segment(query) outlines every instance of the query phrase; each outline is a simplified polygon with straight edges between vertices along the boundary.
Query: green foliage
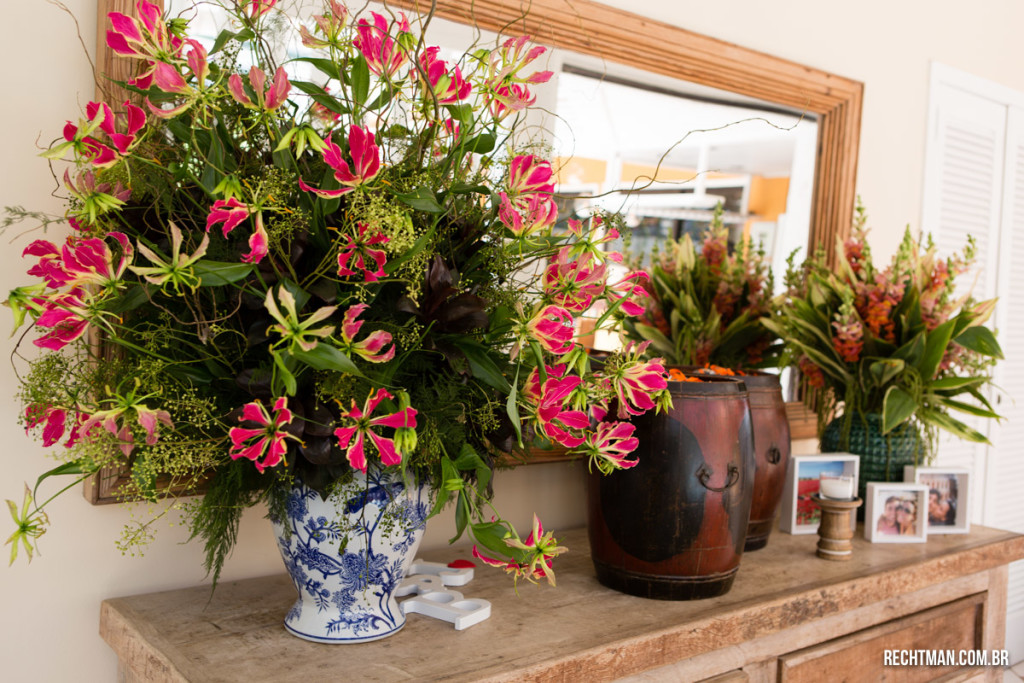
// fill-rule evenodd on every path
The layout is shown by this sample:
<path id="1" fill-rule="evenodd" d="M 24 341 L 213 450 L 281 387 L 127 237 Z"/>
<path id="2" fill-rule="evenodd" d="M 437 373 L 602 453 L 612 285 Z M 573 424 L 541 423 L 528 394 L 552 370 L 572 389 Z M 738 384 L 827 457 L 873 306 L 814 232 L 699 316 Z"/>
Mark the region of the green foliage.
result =
<path id="1" fill-rule="evenodd" d="M 989 419 L 998 417 L 980 391 L 991 379 L 991 367 L 1003 355 L 993 332 L 984 326 L 996 301 L 976 302 L 956 289 L 956 276 L 969 270 L 975 249 L 971 240 L 962 253 L 940 259 L 929 237 L 923 245 L 907 231 L 891 263 L 882 270 L 874 265 L 866 241 L 866 216 L 859 205 L 852 235 L 846 243 L 837 243 L 834 264 L 821 251 L 798 268 L 791 257 L 786 279 L 788 290 L 774 319 L 767 324 L 786 339 L 793 360 L 801 368 L 806 400 L 818 411 L 821 428 L 829 415 L 843 413 L 847 427 L 854 414 L 881 414 L 883 434 L 915 423 L 925 427 L 931 447 L 939 429 L 969 440 L 986 441 L 982 434 L 950 416 L 950 410 Z"/>
<path id="2" fill-rule="evenodd" d="M 709 363 L 736 369 L 774 366 L 782 349 L 776 334 L 761 324 L 773 313 L 772 300 L 773 278 L 762 252 L 749 242 L 740 242 L 729 255 L 727 240 L 728 232 L 721 221 L 720 206 L 698 249 L 688 234 L 677 241 L 669 241 L 650 255 L 649 275 L 644 315 L 636 320 L 622 314 L 624 330 L 632 341 L 650 343 L 649 354 L 663 357 L 670 365 L 703 366 Z M 634 264 L 640 266 L 646 255 L 633 255 Z"/>

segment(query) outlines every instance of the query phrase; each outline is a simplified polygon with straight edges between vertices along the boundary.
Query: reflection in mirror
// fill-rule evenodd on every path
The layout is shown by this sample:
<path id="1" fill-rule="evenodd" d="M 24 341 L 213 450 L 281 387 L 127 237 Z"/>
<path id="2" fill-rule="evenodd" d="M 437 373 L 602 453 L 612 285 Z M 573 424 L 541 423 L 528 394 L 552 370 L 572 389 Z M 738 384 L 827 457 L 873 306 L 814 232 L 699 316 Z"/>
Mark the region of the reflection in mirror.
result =
<path id="1" fill-rule="evenodd" d="M 783 272 L 788 253 L 808 247 L 817 126 L 812 116 L 784 111 L 778 107 L 668 79 L 636 72 L 625 78 L 575 67 L 584 57 L 554 53 L 563 62 L 557 81 L 557 118 L 552 130 L 564 214 L 582 217 L 595 208 L 621 212 L 632 231 L 630 250 L 637 255 L 647 254 L 666 239 L 677 239 L 688 233 L 698 242 L 719 204 L 724 210 L 722 220 L 729 229 L 730 247 L 747 238 L 763 249 L 776 274 Z"/>

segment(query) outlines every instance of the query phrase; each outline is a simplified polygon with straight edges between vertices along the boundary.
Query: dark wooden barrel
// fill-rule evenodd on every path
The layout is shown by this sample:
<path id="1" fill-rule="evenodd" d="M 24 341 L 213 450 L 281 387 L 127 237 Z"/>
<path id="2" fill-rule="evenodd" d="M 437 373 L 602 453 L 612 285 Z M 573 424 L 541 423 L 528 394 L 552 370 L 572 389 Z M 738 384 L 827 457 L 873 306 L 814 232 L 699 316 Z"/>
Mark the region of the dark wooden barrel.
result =
<path id="1" fill-rule="evenodd" d="M 779 376 L 767 373 L 750 373 L 742 378 L 748 390 L 753 430 L 754 454 L 756 473 L 745 550 L 750 551 L 762 548 L 766 545 L 779 510 L 791 448 L 790 433 Z"/>
<path id="2" fill-rule="evenodd" d="M 668 382 L 674 405 L 669 414 L 646 414 L 633 419 L 639 444 L 636 454 L 640 463 L 633 468 L 603 476 L 594 472 L 588 479 L 588 530 L 597 578 L 602 584 L 625 593 L 656 599 L 679 600 L 706 598 L 724 594 L 731 588 L 744 547 L 754 481 L 753 438 L 747 388 L 741 380 L 714 376 L 702 382 Z"/>

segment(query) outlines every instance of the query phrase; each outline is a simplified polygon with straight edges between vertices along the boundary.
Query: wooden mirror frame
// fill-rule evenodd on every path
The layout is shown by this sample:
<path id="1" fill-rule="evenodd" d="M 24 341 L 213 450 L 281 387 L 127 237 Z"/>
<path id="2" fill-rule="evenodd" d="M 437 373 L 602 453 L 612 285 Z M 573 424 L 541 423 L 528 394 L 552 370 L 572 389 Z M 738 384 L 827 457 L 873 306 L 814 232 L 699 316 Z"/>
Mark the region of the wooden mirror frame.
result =
<path id="1" fill-rule="evenodd" d="M 383 0 L 386 5 L 425 14 L 433 10 L 433 16 L 508 35 L 528 34 L 540 43 L 755 98 L 816 115 L 818 135 L 809 245 L 830 245 L 849 234 L 854 208 L 863 83 L 739 46 L 589 0 L 449 0 Z M 128 80 L 134 61 L 120 58 L 106 47 L 106 15 L 112 11 L 135 15 L 135 0 L 97 0 L 97 97 L 112 99 L 104 84 L 107 78 Z M 126 473 L 110 468 L 95 475 L 85 486 L 85 497 L 96 504 L 117 502 L 117 489 L 126 482 Z M 816 438 L 816 418 L 798 402 L 786 404 L 793 439 Z M 163 0 L 150 0 L 162 8 Z M 537 461 L 561 459 L 557 455 Z"/>

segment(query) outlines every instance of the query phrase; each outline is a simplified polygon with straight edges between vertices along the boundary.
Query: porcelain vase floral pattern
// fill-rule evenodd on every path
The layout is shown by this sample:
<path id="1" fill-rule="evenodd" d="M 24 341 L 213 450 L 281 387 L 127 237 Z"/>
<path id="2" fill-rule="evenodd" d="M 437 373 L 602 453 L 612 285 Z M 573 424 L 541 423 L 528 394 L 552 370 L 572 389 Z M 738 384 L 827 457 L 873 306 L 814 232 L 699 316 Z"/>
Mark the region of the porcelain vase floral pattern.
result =
<path id="1" fill-rule="evenodd" d="M 398 473 L 375 469 L 372 465 L 366 474 L 356 471 L 353 480 L 337 488 L 324 500 L 318 492 L 297 481 L 287 496 L 286 513 L 283 519 L 272 519 L 282 557 L 300 596 L 285 617 L 285 629 L 301 638 L 322 643 L 351 643 L 371 641 L 389 636 L 404 627 L 405 619 L 393 594 L 412 562 L 422 537 L 431 503 L 429 487 L 406 483 Z"/>

